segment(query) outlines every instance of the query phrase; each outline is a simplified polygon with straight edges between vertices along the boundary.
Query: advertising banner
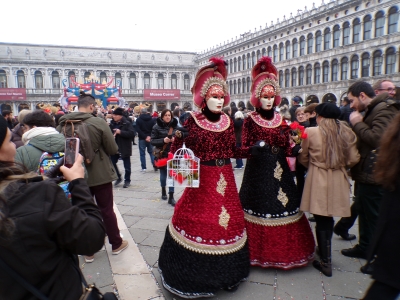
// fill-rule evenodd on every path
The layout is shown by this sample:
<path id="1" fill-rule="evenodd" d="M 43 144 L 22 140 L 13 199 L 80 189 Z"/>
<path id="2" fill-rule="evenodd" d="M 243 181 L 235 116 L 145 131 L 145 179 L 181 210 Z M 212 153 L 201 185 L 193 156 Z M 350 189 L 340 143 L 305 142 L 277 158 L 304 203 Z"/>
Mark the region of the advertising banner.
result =
<path id="1" fill-rule="evenodd" d="M 178 89 L 145 89 L 144 92 L 144 100 L 151 100 L 155 101 L 160 100 L 180 100 L 180 90 Z"/>
<path id="2" fill-rule="evenodd" d="M 0 101 L 11 100 L 26 100 L 26 89 L 22 88 L 0 88 Z"/>

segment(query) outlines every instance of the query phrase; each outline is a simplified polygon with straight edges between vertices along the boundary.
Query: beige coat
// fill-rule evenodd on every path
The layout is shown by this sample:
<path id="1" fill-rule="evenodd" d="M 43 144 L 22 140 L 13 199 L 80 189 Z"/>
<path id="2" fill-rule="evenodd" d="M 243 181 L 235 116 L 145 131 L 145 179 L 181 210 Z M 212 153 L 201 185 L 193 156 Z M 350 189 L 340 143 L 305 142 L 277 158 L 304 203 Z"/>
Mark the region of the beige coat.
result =
<path id="1" fill-rule="evenodd" d="M 310 212 L 314 214 L 325 216 L 332 216 L 345 217 L 350 216 L 350 184 L 345 167 L 351 167 L 359 161 L 360 157 L 355 143 L 350 146 L 350 153 L 345 166 L 338 166 L 334 169 L 327 169 L 324 160 L 325 145 L 323 143 L 321 131 L 318 127 L 306 128 L 308 138 L 302 141 L 302 152 L 298 157 L 299 162 L 309 169 L 308 170 L 301 202 L 300 210 Z"/>

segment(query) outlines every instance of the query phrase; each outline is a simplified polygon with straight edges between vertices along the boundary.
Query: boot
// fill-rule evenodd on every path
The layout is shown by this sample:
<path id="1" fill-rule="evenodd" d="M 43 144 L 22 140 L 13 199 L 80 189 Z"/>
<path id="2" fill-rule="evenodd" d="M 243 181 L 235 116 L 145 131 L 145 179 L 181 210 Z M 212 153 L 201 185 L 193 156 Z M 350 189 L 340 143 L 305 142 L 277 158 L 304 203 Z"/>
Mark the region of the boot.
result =
<path id="1" fill-rule="evenodd" d="M 317 237 L 317 241 L 320 254 L 320 261 L 316 260 L 313 261 L 313 266 L 318 270 L 328 277 L 332 277 L 331 251 L 331 242 L 332 232 L 328 231 L 318 231 L 317 229 L 316 233 Z"/>
<path id="2" fill-rule="evenodd" d="M 169 192 L 169 195 L 168 204 L 172 204 L 170 205 L 174 207 L 176 203 L 176 201 L 175 201 L 173 196 L 174 192 Z"/>
<path id="3" fill-rule="evenodd" d="M 167 200 L 166 188 L 164 187 L 162 187 L 162 198 L 160 199 L 164 200 Z"/>

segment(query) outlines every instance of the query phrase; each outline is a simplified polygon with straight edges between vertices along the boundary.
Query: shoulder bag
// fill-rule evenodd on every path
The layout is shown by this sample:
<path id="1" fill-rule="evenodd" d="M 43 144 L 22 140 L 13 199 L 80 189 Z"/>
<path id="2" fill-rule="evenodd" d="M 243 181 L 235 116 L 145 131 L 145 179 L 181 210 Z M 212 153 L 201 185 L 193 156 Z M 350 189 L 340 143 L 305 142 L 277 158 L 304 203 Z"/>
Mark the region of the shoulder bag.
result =
<path id="1" fill-rule="evenodd" d="M 164 144 L 162 148 L 154 147 L 153 149 L 153 153 L 154 157 L 156 160 L 162 158 L 162 156 L 168 144 Z M 173 129 L 174 128 L 170 127 L 168 132 L 168 136 L 171 136 L 173 131 Z"/>

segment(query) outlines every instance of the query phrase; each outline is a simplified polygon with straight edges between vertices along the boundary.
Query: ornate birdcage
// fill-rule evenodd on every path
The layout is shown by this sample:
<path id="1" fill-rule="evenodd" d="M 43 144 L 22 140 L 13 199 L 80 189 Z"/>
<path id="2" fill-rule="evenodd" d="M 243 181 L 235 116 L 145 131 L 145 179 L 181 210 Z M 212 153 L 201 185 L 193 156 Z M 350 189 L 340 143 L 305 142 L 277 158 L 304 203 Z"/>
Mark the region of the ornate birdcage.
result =
<path id="1" fill-rule="evenodd" d="M 168 160 L 167 165 L 167 187 L 187 187 L 198 188 L 200 183 L 200 159 L 195 156 L 192 150 L 188 148 L 183 144 L 182 148 L 178 149 L 175 153 L 172 159 Z"/>

